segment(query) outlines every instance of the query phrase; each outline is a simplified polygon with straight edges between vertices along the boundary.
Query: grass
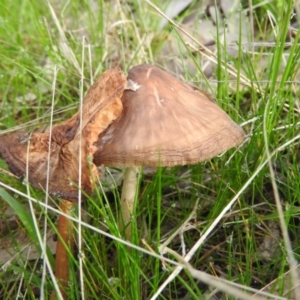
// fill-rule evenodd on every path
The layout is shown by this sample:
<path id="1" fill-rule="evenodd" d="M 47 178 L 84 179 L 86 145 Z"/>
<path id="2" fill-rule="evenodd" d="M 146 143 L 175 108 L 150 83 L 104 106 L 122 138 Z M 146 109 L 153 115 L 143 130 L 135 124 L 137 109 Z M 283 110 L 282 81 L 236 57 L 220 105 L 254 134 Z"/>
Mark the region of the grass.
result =
<path id="1" fill-rule="evenodd" d="M 235 283 L 270 293 L 268 299 L 293 299 L 289 278 L 292 262 L 300 259 L 299 226 L 299 110 L 298 65 L 299 57 L 298 34 L 288 41 L 290 23 L 300 16 L 291 18 L 293 1 L 275 1 L 260 5 L 260 1 L 253 1 L 251 10 L 246 3 L 239 12 L 243 21 L 250 16 L 253 20 L 252 36 L 250 45 L 245 42 L 243 34 L 238 33 L 234 45 L 226 33 L 225 45 L 222 38 L 223 19 L 218 20 L 219 31 L 215 35 L 217 52 L 199 51 L 200 46 L 193 43 L 186 45 L 181 31 L 170 23 L 162 30 L 158 29 L 162 18 L 154 8 L 145 2 L 133 1 L 127 3 L 99 2 L 99 8 L 92 7 L 88 1 L 70 1 L 63 4 L 52 2 L 54 14 L 46 3 L 23 0 L 13 4 L 0 2 L 0 110 L 0 131 L 4 133 L 18 126 L 31 130 L 49 125 L 53 92 L 54 96 L 53 123 L 64 120 L 77 111 L 80 97 L 80 77 L 84 76 L 84 92 L 104 70 L 118 66 L 126 71 L 133 65 L 150 62 L 177 74 L 172 66 L 181 71 L 180 76 L 211 93 L 219 104 L 237 123 L 241 123 L 248 134 L 247 141 L 237 150 L 232 150 L 207 162 L 190 167 L 160 168 L 153 172 L 143 172 L 140 177 L 140 185 L 130 243 L 139 247 L 132 248 L 120 240 L 123 235 L 118 226 L 118 213 L 120 189 L 117 178 L 123 170 L 107 170 L 105 178 L 99 184 L 99 189 L 82 206 L 82 250 L 73 256 L 68 291 L 69 299 L 122 299 L 151 299 L 170 275 L 185 252 L 190 253 L 195 246 L 195 253 L 190 262 L 159 294 L 158 299 L 235 299 L 219 285 L 218 277 L 227 280 L 226 286 Z M 54 280 L 44 262 L 44 256 L 28 259 L 29 252 L 20 253 L 23 245 L 20 233 L 25 241 L 41 251 L 36 231 L 44 232 L 45 217 L 48 231 L 55 231 L 57 213 L 54 204 L 49 205 L 47 212 L 42 204 L 45 198 L 44 193 L 31 188 L 1 170 L 7 170 L 5 163 L 0 159 L 0 219 L 1 245 L 16 256 L 5 261 L 1 260 L 0 297 L 4 299 L 36 299 L 41 287 L 45 298 L 52 292 Z M 165 253 L 165 262 L 148 253 L 159 254 L 159 248 L 176 230 L 180 231 L 169 242 L 167 246 L 175 252 Z M 203 56 L 212 61 L 213 71 L 208 81 L 203 75 L 208 71 L 203 66 Z M 188 8 L 175 22 L 190 14 L 194 8 Z M 245 22 L 240 22 L 236 27 L 245 30 Z M 53 255 L 49 254 L 49 264 L 53 269 Z M 234 46 L 237 56 L 226 51 Z M 78 209 L 72 213 L 78 221 Z M 29 207 L 30 199 L 38 201 Z M 58 72 L 55 80 L 54 66 Z M 80 278 L 85 282 L 82 288 Z M 251 36 L 247 29 L 245 34 Z"/>

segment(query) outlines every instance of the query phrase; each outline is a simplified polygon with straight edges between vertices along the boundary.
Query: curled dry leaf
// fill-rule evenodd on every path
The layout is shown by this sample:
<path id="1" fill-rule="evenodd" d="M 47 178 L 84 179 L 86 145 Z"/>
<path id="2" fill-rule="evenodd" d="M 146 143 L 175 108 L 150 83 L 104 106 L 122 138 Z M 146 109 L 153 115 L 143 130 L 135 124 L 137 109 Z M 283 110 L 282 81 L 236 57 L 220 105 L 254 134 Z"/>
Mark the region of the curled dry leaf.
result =
<path id="1" fill-rule="evenodd" d="M 122 110 L 121 98 L 126 85 L 126 76 L 119 70 L 113 69 L 105 72 L 89 90 L 84 99 L 82 111 L 82 130 L 80 134 L 80 112 L 76 113 L 71 119 L 59 125 L 53 126 L 51 138 L 49 129 L 42 131 L 35 131 L 31 133 L 20 131 L 0 136 L 0 155 L 6 162 L 10 170 L 20 178 L 26 176 L 26 166 L 28 161 L 28 180 L 34 186 L 41 189 L 46 189 L 48 156 L 49 143 L 50 143 L 49 182 L 49 193 L 75 202 L 78 201 L 79 153 L 80 141 L 81 138 L 81 151 L 82 155 L 81 186 L 82 190 L 89 194 L 93 188 L 93 176 L 97 175 L 97 169 L 91 160 L 96 149 L 93 145 L 98 138 L 99 133 L 106 129 L 120 114 Z"/>

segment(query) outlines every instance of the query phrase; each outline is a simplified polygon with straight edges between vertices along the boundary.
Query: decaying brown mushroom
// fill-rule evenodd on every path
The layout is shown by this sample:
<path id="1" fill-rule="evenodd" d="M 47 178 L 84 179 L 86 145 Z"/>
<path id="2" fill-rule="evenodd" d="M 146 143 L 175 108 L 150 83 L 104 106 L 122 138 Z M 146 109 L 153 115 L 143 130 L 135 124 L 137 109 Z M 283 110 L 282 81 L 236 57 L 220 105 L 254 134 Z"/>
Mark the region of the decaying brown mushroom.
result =
<path id="1" fill-rule="evenodd" d="M 19 131 L 5 135 L 0 135 L 0 154 L 7 163 L 9 168 L 13 173 L 21 178 L 25 176 L 26 172 L 27 152 L 27 147 L 29 147 L 29 179 L 30 184 L 40 189 L 46 189 L 48 156 L 49 142 L 51 151 L 50 156 L 49 185 L 48 189 L 50 194 L 58 197 L 67 199 L 74 202 L 78 202 L 78 183 L 79 171 L 78 167 L 79 161 L 79 142 L 81 138 L 82 152 L 81 189 L 87 193 L 90 194 L 93 189 L 93 183 L 91 175 L 96 175 L 98 171 L 96 167 L 92 162 L 94 153 L 96 149 L 93 144 L 98 138 L 99 133 L 106 129 L 109 124 L 118 117 L 122 110 L 122 104 L 120 99 L 126 86 L 126 78 L 120 70 L 115 69 L 105 72 L 93 86 L 89 90 L 83 102 L 82 123 L 82 129 L 80 133 L 80 124 L 79 112 L 70 119 L 62 124 L 53 126 L 51 140 L 49 141 L 50 130 L 36 131 L 29 133 L 23 131 Z"/>
<path id="2" fill-rule="evenodd" d="M 154 66 L 148 65 L 139 65 L 130 70 L 127 79 L 134 83 L 136 87 L 135 91 L 127 89 L 122 96 L 123 110 L 120 116 L 101 133 L 95 145 L 98 149 L 94 155 L 94 161 L 95 165 L 116 166 L 124 166 L 129 167 L 125 172 L 121 201 L 125 223 L 129 222 L 131 216 L 137 180 L 138 166 L 171 166 L 193 164 L 209 159 L 227 150 L 240 144 L 243 140 L 245 135 L 243 129 L 231 120 L 227 114 L 221 109 L 209 95 L 195 87 L 187 84 Z"/>
<path id="3" fill-rule="evenodd" d="M 79 188 L 89 195 L 93 191 L 94 176 L 98 174 L 97 168 L 93 163 L 93 155 L 96 149 L 93 144 L 98 138 L 99 133 L 118 117 L 122 110 L 122 104 L 120 100 L 127 83 L 126 78 L 120 70 L 115 69 L 105 72 L 89 90 L 84 99 L 82 111 L 82 122 L 80 127 L 80 117 L 79 112 L 67 121 L 52 128 L 51 139 L 49 130 L 41 131 L 35 131 L 30 134 L 23 131 L 19 131 L 5 135 L 0 135 L 0 155 L 7 163 L 10 170 L 22 179 L 26 173 L 26 165 L 28 161 L 28 181 L 35 187 L 46 190 L 48 157 L 49 144 L 50 144 L 49 181 L 49 194 L 62 198 L 59 206 L 64 213 L 69 213 L 72 205 L 69 201 L 78 202 Z M 55 273 L 62 287 L 62 293 L 66 299 L 63 289 L 69 281 L 68 252 L 64 245 L 65 244 L 72 248 L 72 227 L 64 216 L 59 216 L 58 229 L 60 236 L 57 244 Z M 81 187 L 78 187 L 79 172 L 81 175 Z M 83 168 L 79 171 L 79 159 Z M 81 144 L 81 159 L 79 156 L 79 148 Z"/>

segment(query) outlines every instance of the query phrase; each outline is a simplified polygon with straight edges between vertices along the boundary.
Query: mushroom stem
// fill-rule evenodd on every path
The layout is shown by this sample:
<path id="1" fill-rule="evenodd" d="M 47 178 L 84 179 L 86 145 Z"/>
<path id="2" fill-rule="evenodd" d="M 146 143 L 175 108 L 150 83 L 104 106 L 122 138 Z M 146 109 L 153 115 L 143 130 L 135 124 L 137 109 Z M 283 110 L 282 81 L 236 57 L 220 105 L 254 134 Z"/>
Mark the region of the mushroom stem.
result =
<path id="1" fill-rule="evenodd" d="M 56 251 L 56 256 L 55 275 L 59 285 L 60 286 L 63 299 L 68 299 L 66 292 L 66 288 L 68 287 L 69 277 L 69 253 L 73 253 L 74 245 L 73 230 L 73 226 L 72 221 L 63 215 L 59 215 L 58 224 L 58 232 L 59 234 L 57 242 Z M 74 205 L 74 203 L 67 200 L 60 200 L 60 210 L 65 214 L 69 215 Z M 56 299 L 56 293 L 54 290 L 51 295 L 51 300 Z"/>
<path id="2" fill-rule="evenodd" d="M 121 196 L 121 206 L 120 225 L 120 229 L 122 232 L 125 228 L 125 235 L 128 240 L 130 240 L 131 232 L 131 227 L 130 222 L 133 214 L 134 204 L 136 194 L 138 179 L 138 175 L 141 167 L 136 166 L 132 166 L 125 169 L 123 184 Z"/>

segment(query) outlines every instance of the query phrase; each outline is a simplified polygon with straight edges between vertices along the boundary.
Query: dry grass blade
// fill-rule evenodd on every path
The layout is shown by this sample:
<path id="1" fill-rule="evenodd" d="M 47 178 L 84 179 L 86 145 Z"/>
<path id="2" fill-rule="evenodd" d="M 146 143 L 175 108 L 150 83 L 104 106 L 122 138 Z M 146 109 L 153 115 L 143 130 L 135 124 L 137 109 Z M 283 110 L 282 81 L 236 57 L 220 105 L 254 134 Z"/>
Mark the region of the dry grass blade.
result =
<path id="1" fill-rule="evenodd" d="M 184 258 L 185 263 L 189 261 L 204 242 L 220 221 L 224 215 L 228 212 L 233 205 L 247 188 L 249 187 L 251 183 L 254 179 L 269 162 L 278 152 L 282 151 L 291 144 L 300 139 L 300 135 L 298 135 L 292 139 L 279 147 L 257 168 L 253 174 L 247 181 L 241 189 L 237 192 L 235 196 L 222 211 L 212 223 L 210 226 L 197 242 L 194 245 L 189 252 Z M 182 266 L 177 266 L 175 269 L 164 282 L 152 297 L 151 300 L 155 300 L 169 283 L 176 278 L 176 276 L 180 273 L 183 268 Z"/>
<path id="2" fill-rule="evenodd" d="M 155 5 L 150 1 L 148 0 L 144 0 L 151 6 L 174 26 L 183 33 L 194 42 L 198 45 L 201 50 L 201 51 L 190 44 L 188 44 L 192 49 L 205 57 L 210 61 L 215 64 L 218 64 L 217 57 L 216 59 L 216 54 L 209 50 L 206 46 L 202 44 L 187 32 L 179 26 L 165 14 Z M 240 74 L 240 79 L 243 84 L 255 89 L 257 92 L 261 93 L 262 91 L 260 87 L 257 84 L 250 80 L 242 74 Z M 238 74 L 238 73 L 236 69 L 231 65 L 223 61 L 222 62 L 221 67 L 225 69 L 232 75 L 237 78 Z"/>
<path id="3" fill-rule="evenodd" d="M 66 59 L 71 62 L 74 66 L 78 73 L 78 74 L 82 74 L 82 70 L 80 67 L 80 66 L 72 49 L 68 44 L 67 37 L 66 39 L 65 33 L 61 26 L 54 10 L 49 0 L 47 0 L 48 5 L 54 22 L 59 32 L 61 40 L 60 45 L 60 49 Z"/>
<path id="4" fill-rule="evenodd" d="M 173 260 L 169 259 L 157 254 L 147 250 L 137 245 L 131 243 L 125 240 L 118 237 L 112 235 L 105 231 L 91 225 L 65 213 L 50 206 L 47 206 L 48 210 L 58 215 L 64 216 L 67 220 L 68 219 L 76 224 L 79 224 L 87 229 L 89 229 L 92 231 L 109 238 L 122 244 L 130 248 L 140 251 L 140 252 L 145 254 L 165 261 L 175 266 L 179 266 L 179 263 Z M 43 207 L 47 207 L 46 206 L 43 202 L 40 202 L 34 198 L 13 188 L 12 187 L 1 182 L 0 181 L 0 186 L 27 199 L 29 201 L 34 202 L 32 203 L 37 203 Z"/>
<path id="5" fill-rule="evenodd" d="M 279 296 L 275 296 L 271 294 L 263 292 L 262 293 L 256 292 L 256 290 L 230 281 L 215 277 L 204 272 L 198 270 L 192 267 L 192 265 L 187 262 L 184 258 L 179 255 L 174 251 L 170 249 L 166 249 L 168 253 L 174 255 L 178 260 L 190 273 L 193 277 L 198 279 L 203 282 L 219 290 L 224 292 L 229 295 L 236 297 L 243 300 L 261 300 L 266 298 L 264 297 L 272 297 L 272 299 L 285 300 L 285 298 Z M 242 290 L 246 290 L 250 292 L 254 292 L 257 294 L 248 294 Z"/>

